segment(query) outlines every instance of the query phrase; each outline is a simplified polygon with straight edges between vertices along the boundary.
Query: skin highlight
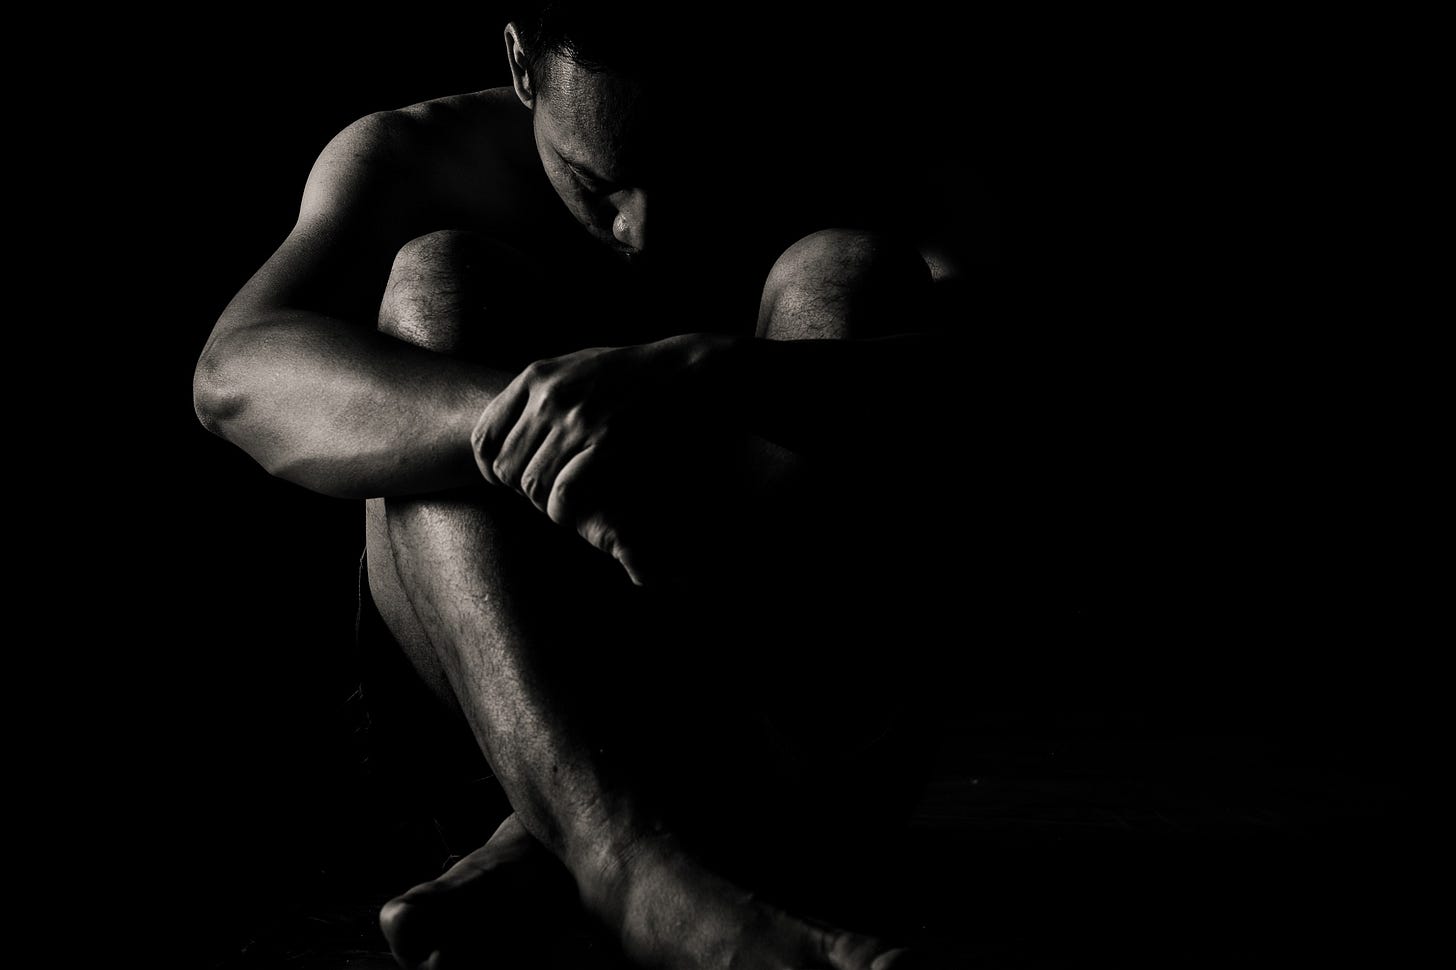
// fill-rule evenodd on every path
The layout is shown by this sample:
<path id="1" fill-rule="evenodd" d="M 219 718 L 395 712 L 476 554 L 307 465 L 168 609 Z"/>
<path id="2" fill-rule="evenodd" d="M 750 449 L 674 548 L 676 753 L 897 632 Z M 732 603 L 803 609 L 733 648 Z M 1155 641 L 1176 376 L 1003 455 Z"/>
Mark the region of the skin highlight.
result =
<path id="1" fill-rule="evenodd" d="M 803 834 L 758 808 L 727 820 L 660 782 L 693 766 L 633 749 L 613 725 L 623 710 L 648 712 L 699 689 L 704 707 L 734 703 L 710 682 L 662 685 L 634 673 L 664 632 L 630 587 L 732 599 L 724 577 L 794 578 L 797 611 L 863 619 L 859 584 L 897 567 L 864 547 L 826 550 L 823 507 L 868 508 L 835 470 L 866 441 L 927 424 L 926 375 L 937 375 L 949 343 L 913 312 L 935 280 L 913 248 L 866 231 L 826 230 L 789 247 L 766 279 L 759 316 L 731 334 L 683 329 L 695 308 L 676 306 L 666 317 L 610 295 L 625 264 L 650 253 L 647 95 L 640 84 L 554 57 L 538 90 L 518 29 L 504 32 L 514 85 L 363 119 L 330 144 L 311 173 L 298 226 L 225 311 L 199 363 L 194 395 L 202 422 L 252 454 L 272 473 L 327 494 L 367 499 L 370 589 L 388 628 L 421 677 L 476 739 L 515 809 L 488 844 L 443 876 L 410 890 L 384 908 L 380 923 L 403 967 L 432 966 L 463 939 L 498 933 L 500 887 L 569 881 L 585 908 L 641 966 L 894 970 L 909 956 L 879 938 L 800 919 L 729 878 L 668 820 L 703 812 L 703 831 L 742 829 L 793 845 Z M 605 643 L 626 650 L 621 665 L 562 662 Z M 605 348 L 594 334 L 603 313 L 637 337 Z M 893 697 L 845 695 L 842 707 L 875 713 L 895 707 Z M 798 780 L 803 796 L 865 800 L 851 789 L 835 792 L 816 781 Z M 752 510 L 724 529 L 723 508 Z M 588 668 L 612 685 L 582 684 Z M 582 697 L 617 699 L 605 712 Z M 775 752 L 753 749 L 766 772 Z"/>

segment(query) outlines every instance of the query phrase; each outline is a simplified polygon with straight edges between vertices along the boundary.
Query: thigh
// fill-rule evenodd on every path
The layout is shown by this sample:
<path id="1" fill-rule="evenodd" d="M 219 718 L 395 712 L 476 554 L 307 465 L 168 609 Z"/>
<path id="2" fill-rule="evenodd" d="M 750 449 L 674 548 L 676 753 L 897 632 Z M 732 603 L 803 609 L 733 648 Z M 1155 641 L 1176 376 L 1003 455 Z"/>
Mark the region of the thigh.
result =
<path id="1" fill-rule="evenodd" d="M 557 258 L 541 259 L 483 233 L 452 230 L 430 233 L 407 243 L 396 256 L 381 304 L 380 330 L 406 342 L 510 371 L 518 370 L 533 361 L 589 347 L 639 343 L 685 330 L 682 314 L 666 313 L 648 275 L 605 259 L 590 259 L 564 252 Z"/>
<path id="2" fill-rule="evenodd" d="M 588 347 L 655 339 L 660 328 L 651 315 L 639 311 L 645 302 L 640 278 L 617 267 L 572 258 L 546 263 L 500 241 L 477 232 L 450 230 L 423 235 L 402 246 L 395 259 L 381 304 L 379 330 L 413 345 L 514 372 L 532 361 Z M 366 502 L 366 536 L 369 589 L 378 612 L 398 647 L 445 710 L 459 715 L 459 706 L 426 632 L 415 615 L 396 569 L 382 499 Z"/>

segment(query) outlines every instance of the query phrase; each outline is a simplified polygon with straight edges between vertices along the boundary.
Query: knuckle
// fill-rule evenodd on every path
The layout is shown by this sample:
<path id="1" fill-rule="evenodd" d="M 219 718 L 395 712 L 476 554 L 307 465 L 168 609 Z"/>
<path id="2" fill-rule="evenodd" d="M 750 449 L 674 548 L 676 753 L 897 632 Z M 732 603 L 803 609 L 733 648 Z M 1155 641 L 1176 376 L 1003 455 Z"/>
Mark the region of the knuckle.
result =
<path id="1" fill-rule="evenodd" d="M 592 534 L 587 537 L 589 542 L 603 553 L 614 554 L 618 544 L 618 538 L 615 530 L 597 518 L 593 523 L 593 527 L 589 530 Z"/>
<path id="2" fill-rule="evenodd" d="M 552 498 L 561 508 L 565 512 L 569 512 L 572 508 L 580 487 L 574 478 L 559 478 L 552 490 Z"/>
<path id="3" fill-rule="evenodd" d="M 529 380 L 537 382 L 549 379 L 560 368 L 556 358 L 546 358 L 531 362 L 525 369 L 525 374 Z"/>

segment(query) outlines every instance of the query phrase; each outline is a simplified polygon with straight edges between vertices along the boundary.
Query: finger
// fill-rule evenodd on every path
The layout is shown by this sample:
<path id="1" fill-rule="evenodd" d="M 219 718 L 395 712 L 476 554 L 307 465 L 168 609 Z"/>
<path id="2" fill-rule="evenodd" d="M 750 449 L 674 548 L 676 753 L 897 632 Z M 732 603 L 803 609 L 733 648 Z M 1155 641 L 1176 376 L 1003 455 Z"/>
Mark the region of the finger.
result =
<path id="1" fill-rule="evenodd" d="M 529 402 L 529 383 L 527 372 L 520 374 L 499 394 L 494 398 L 481 414 L 471 434 L 472 449 L 478 469 L 486 481 L 499 486 L 500 481 L 493 467 L 501 447 Z"/>
<path id="2" fill-rule="evenodd" d="M 583 522 L 579 529 L 580 534 L 594 547 L 615 559 L 627 574 L 633 584 L 640 587 L 648 585 L 649 574 L 643 567 L 642 558 L 634 544 L 624 539 L 622 532 L 602 515 L 593 515 Z"/>
<path id="3" fill-rule="evenodd" d="M 619 539 L 615 543 L 614 556 L 626 572 L 629 578 L 634 585 L 641 587 L 649 585 L 648 574 L 643 568 L 639 558 L 631 547 L 624 546 Z"/>
<path id="4" fill-rule="evenodd" d="M 552 423 L 544 412 L 538 395 L 533 395 L 498 448 L 492 467 L 498 481 L 503 486 L 523 492 L 520 484 L 521 476 L 553 429 Z"/>
<path id="5" fill-rule="evenodd" d="M 592 513 L 578 520 L 577 532 L 586 542 L 601 552 L 615 559 L 627 572 L 635 585 L 643 585 L 640 579 L 629 564 L 634 561 L 627 552 L 617 528 L 601 513 Z"/>
<path id="6" fill-rule="evenodd" d="M 595 444 L 579 450 L 567 460 L 555 477 L 546 504 L 546 513 L 556 524 L 579 531 L 580 522 L 589 512 L 592 499 L 594 465 L 599 456 Z"/>
<path id="7" fill-rule="evenodd" d="M 557 474 L 549 494 L 546 511 L 553 522 L 574 530 L 593 547 L 617 560 L 636 586 L 647 585 L 649 575 L 642 569 L 641 558 L 634 547 L 624 542 L 618 529 L 600 510 L 601 484 L 596 478 L 601 458 L 601 446 L 593 444 L 572 455 Z"/>
<path id="8" fill-rule="evenodd" d="M 570 457 L 556 478 L 547 501 L 547 515 L 557 524 L 575 531 L 592 546 L 603 552 L 614 556 L 618 543 L 616 531 L 601 512 L 601 484 L 598 478 L 600 450 L 598 445 L 590 445 Z"/>
<path id="9" fill-rule="evenodd" d="M 541 511 L 547 514 L 551 494 L 557 479 L 561 472 L 580 450 L 577 436 L 560 427 L 553 427 L 541 442 L 534 455 L 520 474 L 520 491 Z"/>

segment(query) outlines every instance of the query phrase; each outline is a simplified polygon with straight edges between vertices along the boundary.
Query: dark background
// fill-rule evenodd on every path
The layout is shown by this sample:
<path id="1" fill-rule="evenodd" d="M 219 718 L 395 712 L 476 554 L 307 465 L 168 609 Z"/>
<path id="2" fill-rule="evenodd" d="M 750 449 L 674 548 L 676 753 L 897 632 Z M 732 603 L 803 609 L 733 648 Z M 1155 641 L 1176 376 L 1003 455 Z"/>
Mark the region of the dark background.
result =
<path id="1" fill-rule="evenodd" d="M 94 607 L 101 653 L 99 744 L 107 753 L 92 761 L 78 831 L 94 832 L 96 808 L 115 799 L 106 824 L 121 908 L 156 930 L 170 961 L 198 967 L 236 948 L 310 886 L 370 814 L 361 803 L 345 699 L 355 689 L 352 650 L 356 573 L 362 545 L 361 508 L 272 479 L 241 451 L 205 432 L 191 412 L 191 372 L 212 324 L 231 297 L 290 231 L 311 164 L 330 137 L 363 114 L 507 81 L 497 23 L 442 24 L 443 11 L 421 9 L 413 23 L 323 23 L 256 7 L 192 25 L 173 43 L 174 22 L 131 17 L 93 26 L 116 41 L 102 57 L 105 113 L 81 151 L 77 184 L 97 185 L 99 228 L 112 255 L 102 262 L 108 326 L 97 328 L 96 380 L 80 406 L 128 415 L 125 434 L 103 433 L 98 464 L 118 472 L 104 499 L 86 495 L 88 538 L 108 549 L 107 583 Z"/>
<path id="2" fill-rule="evenodd" d="M 773 21 L 774 31 L 696 32 L 751 46 L 740 67 L 756 93 L 802 109 L 803 79 L 830 68 L 849 78 L 847 103 L 784 117 L 853 140 L 866 167 L 905 164 L 872 118 L 931 132 L 968 185 L 966 206 L 995 220 L 982 242 L 998 268 L 986 278 L 987 343 L 1023 368 L 1040 354 L 1092 389 L 1105 372 L 1122 413 L 1156 414 L 1157 461 L 1140 452 L 1135 474 L 1085 489 L 1074 510 L 1049 507 L 1048 522 L 1093 521 L 1054 593 L 1028 598 L 1054 614 L 1093 615 L 1095 657 L 1073 654 L 1045 694 L 1087 708 L 1137 709 L 1134 728 L 1216 719 L 1303 748 L 1291 765 L 1336 765 L 1362 783 L 1404 786 L 1411 776 L 1414 712 L 1403 693 L 1410 656 L 1369 562 L 1378 552 L 1378 526 L 1356 512 L 1370 478 L 1348 443 L 1370 433 L 1346 397 L 1327 395 L 1321 348 L 1342 338 L 1340 321 L 1296 296 L 1322 279 L 1310 196 L 1319 193 L 1280 106 L 1244 71 L 1212 76 L 1187 64 L 1209 52 L 1184 29 L 1156 51 L 1129 41 L 1118 24 L 1008 25 L 985 16 L 965 21 Z M 360 510 L 269 478 L 240 451 L 204 432 L 190 412 L 191 367 L 224 304 L 289 231 L 310 163 L 332 135 L 363 113 L 505 82 L 497 17 L 458 18 L 430 9 L 374 24 L 302 23 L 261 13 L 190 27 L 183 45 L 144 39 L 161 26 L 132 18 L 111 26 L 137 38 L 98 89 L 108 108 L 76 164 L 100 200 L 95 230 L 118 271 L 104 286 L 119 296 L 97 363 L 125 424 L 101 420 L 101 463 L 120 484 L 88 502 L 109 560 L 101 675 L 119 686 L 97 721 L 108 755 L 95 786 L 126 806 L 126 872 L 175 890 L 175 947 L 208 955 L 235 944 L 352 832 L 358 808 L 343 701 L 352 689 L 350 655 Z M 1401 826 L 1386 820 L 1343 839 L 1390 838 Z M 823 178 L 855 185 L 855 168 L 834 169 Z M 1128 453 L 1116 434 L 1098 462 Z"/>

